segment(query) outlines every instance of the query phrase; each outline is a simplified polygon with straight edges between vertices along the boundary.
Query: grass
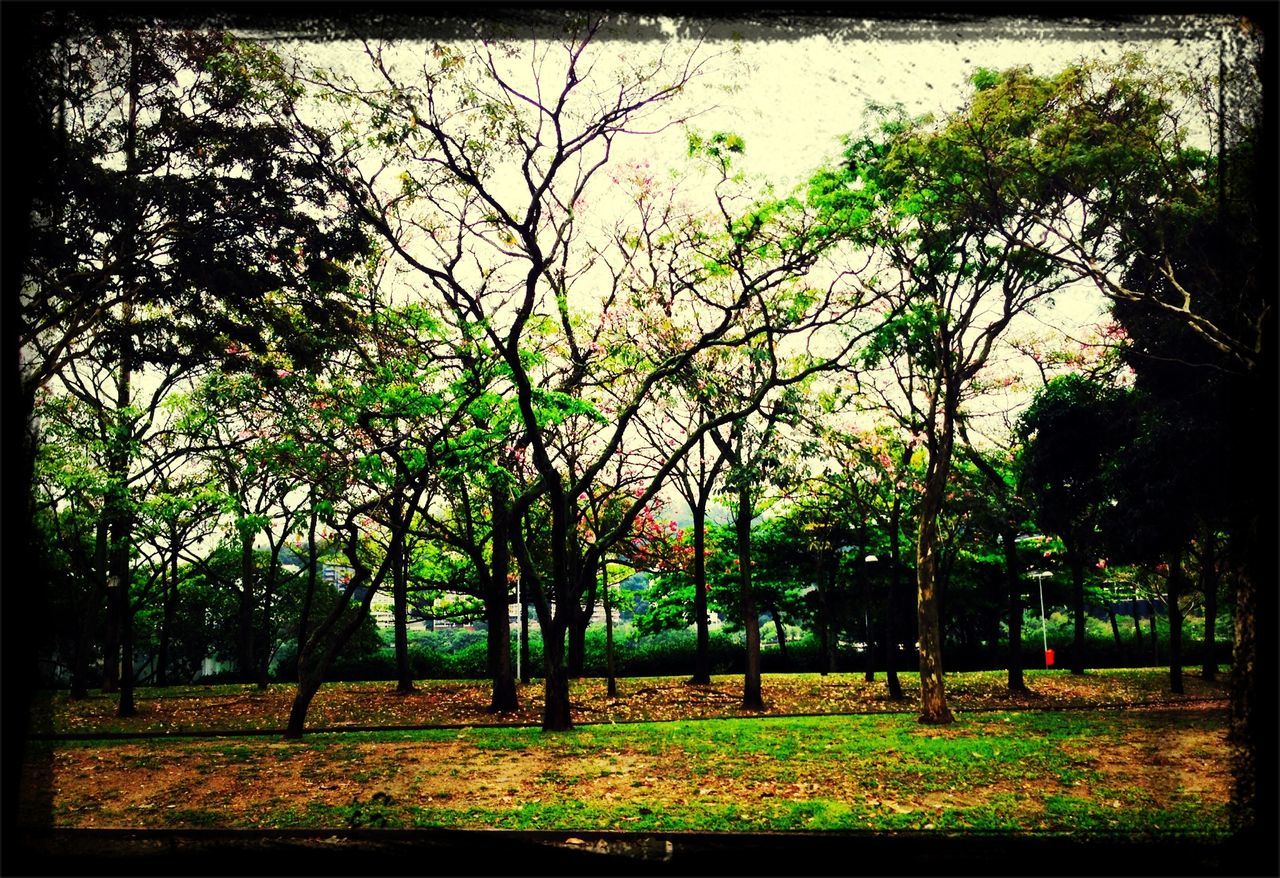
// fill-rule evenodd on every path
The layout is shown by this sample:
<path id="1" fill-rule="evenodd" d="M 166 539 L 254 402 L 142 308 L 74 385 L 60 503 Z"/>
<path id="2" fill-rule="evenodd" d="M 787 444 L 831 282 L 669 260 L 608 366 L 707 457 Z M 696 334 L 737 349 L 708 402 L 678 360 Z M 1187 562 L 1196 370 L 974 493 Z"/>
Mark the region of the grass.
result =
<path id="1" fill-rule="evenodd" d="M 264 693 L 249 685 L 228 685 L 137 690 L 138 715 L 124 720 L 115 716 L 115 699 L 100 694 L 74 702 L 63 692 L 43 694 L 33 705 L 33 731 L 53 734 L 232 731 L 284 728 L 295 689 L 291 685 L 275 684 Z M 491 692 L 488 681 L 420 681 L 415 695 L 396 695 L 392 683 L 330 683 L 318 692 L 307 722 L 313 728 L 440 725 L 538 724 L 541 711 L 541 688 L 538 682 L 520 687 L 520 711 L 498 717 L 487 712 Z M 948 701 L 954 711 L 1000 708 L 1073 707 L 1160 702 L 1178 704 L 1202 699 L 1225 700 L 1229 691 L 1226 676 L 1211 684 L 1190 673 L 1185 676 L 1186 694 L 1178 697 L 1169 691 L 1167 671 L 1160 669 L 1104 669 L 1076 677 L 1062 671 L 1027 671 L 1026 679 L 1035 696 L 1018 698 L 1008 693 L 1003 670 L 947 674 Z M 625 722 L 742 716 L 740 676 L 717 676 L 708 687 L 689 687 L 682 676 L 619 679 L 619 698 L 608 699 L 602 679 L 574 680 L 571 695 L 575 722 Z M 811 674 L 768 674 L 762 682 L 768 715 L 910 712 L 917 709 L 918 674 L 900 674 L 906 701 L 889 701 L 882 674 L 869 684 L 857 673 L 822 676 Z"/>
<path id="2" fill-rule="evenodd" d="M 151 740 L 124 742 L 38 742 L 32 749 L 35 763 L 49 767 L 53 803 L 42 819 L 60 826 L 183 826 L 335 828 L 454 827 L 525 829 L 947 831 L 1198 836 L 1219 839 L 1227 833 L 1225 718 L 1224 712 L 1093 711 L 1000 711 L 966 714 L 951 726 L 921 726 L 909 715 L 727 719 L 591 726 L 553 735 L 526 728 L 486 728 L 320 734 L 289 744 L 272 738 Z"/>

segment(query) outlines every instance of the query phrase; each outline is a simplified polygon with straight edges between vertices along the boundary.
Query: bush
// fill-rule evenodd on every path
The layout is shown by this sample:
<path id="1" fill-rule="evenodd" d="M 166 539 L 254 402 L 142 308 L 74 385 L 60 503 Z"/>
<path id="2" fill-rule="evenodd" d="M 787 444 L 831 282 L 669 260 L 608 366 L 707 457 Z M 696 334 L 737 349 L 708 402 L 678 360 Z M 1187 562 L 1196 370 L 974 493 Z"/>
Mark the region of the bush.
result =
<path id="1" fill-rule="evenodd" d="M 1150 618 L 1141 618 L 1141 639 L 1135 637 L 1132 616 L 1117 616 L 1120 641 L 1117 645 L 1109 620 L 1086 616 L 1085 632 L 1086 668 L 1167 666 L 1170 658 L 1169 621 L 1166 615 L 1155 616 L 1157 645 L 1153 647 L 1150 634 Z M 1049 648 L 1055 650 L 1055 667 L 1070 667 L 1074 637 L 1074 617 L 1066 611 L 1058 610 L 1046 617 L 1043 634 L 1040 613 L 1027 612 L 1023 627 L 1023 664 L 1029 668 L 1043 667 L 1046 634 Z M 1204 617 L 1191 615 L 1182 621 L 1182 662 L 1185 668 L 1202 665 L 1204 660 Z M 1220 665 L 1227 665 L 1231 658 L 1230 620 L 1220 613 L 1216 630 L 1215 654 Z"/>
<path id="2" fill-rule="evenodd" d="M 416 679 L 487 679 L 487 632 L 454 629 L 443 631 L 410 632 L 409 657 L 411 674 Z M 642 635 L 630 624 L 614 626 L 615 669 L 618 676 L 680 676 L 692 674 L 696 647 L 696 633 L 692 628 Z M 1142 621 L 1143 637 L 1141 652 L 1134 645 L 1132 618 L 1118 618 L 1122 644 L 1117 649 L 1108 620 L 1086 619 L 1087 668 L 1164 665 L 1169 657 L 1167 617 L 1156 618 L 1159 643 L 1158 661 L 1152 655 L 1147 619 Z M 762 672 L 817 672 L 821 667 L 820 645 L 815 635 L 802 631 L 788 640 L 786 661 L 775 641 L 761 644 Z M 385 645 L 371 651 L 351 652 L 338 658 L 328 677 L 333 680 L 393 680 L 396 675 L 394 648 Z M 709 661 L 712 674 L 742 674 L 746 667 L 742 632 L 719 629 L 709 632 Z M 1007 649 L 1003 635 L 999 643 L 966 649 L 949 643 L 944 657 L 948 670 L 960 671 L 1005 668 Z M 1049 646 L 1056 651 L 1055 667 L 1069 667 L 1075 625 L 1067 612 L 1058 609 L 1047 620 Z M 1029 610 L 1023 622 L 1023 668 L 1044 667 L 1040 614 Z M 606 674 L 605 626 L 596 624 L 587 629 L 583 673 L 592 678 Z M 1184 621 L 1183 662 L 1187 668 L 1203 663 L 1203 618 L 1190 617 Z M 861 672 L 866 666 L 865 654 L 851 645 L 840 645 L 836 658 L 838 672 Z M 529 677 L 541 678 L 544 674 L 540 631 L 530 630 Z M 1225 667 L 1230 659 L 1229 620 L 1219 623 L 1218 661 Z M 899 655 L 898 671 L 914 671 L 918 665 L 914 650 L 909 648 Z M 513 667 L 519 646 L 518 630 L 511 631 Z M 875 672 L 884 672 L 883 656 L 876 655 Z"/>

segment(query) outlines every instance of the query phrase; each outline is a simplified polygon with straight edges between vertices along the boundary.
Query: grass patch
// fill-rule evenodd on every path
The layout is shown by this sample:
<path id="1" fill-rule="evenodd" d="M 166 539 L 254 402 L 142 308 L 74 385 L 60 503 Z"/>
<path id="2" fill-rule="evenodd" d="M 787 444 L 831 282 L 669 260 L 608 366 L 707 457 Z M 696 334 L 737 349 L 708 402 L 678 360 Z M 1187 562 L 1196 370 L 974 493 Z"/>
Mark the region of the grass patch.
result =
<path id="1" fill-rule="evenodd" d="M 248 684 L 137 689 L 138 716 L 124 719 L 115 716 L 115 698 L 98 693 L 76 701 L 63 692 L 44 692 L 34 698 L 32 728 L 51 733 L 218 731 L 284 728 L 295 689 L 291 684 L 274 684 L 263 692 Z M 505 715 L 489 715 L 490 684 L 483 680 L 429 680 L 416 682 L 419 692 L 397 696 L 393 682 L 338 682 L 326 684 L 317 695 L 308 719 L 311 727 L 536 724 L 540 721 L 541 689 L 539 682 L 519 687 L 521 710 Z M 1176 705 L 1197 699 L 1227 699 L 1227 676 L 1211 684 L 1190 673 L 1185 677 L 1186 695 L 1169 692 L 1167 671 L 1161 668 L 1096 670 L 1079 677 L 1056 670 L 1028 670 L 1025 676 L 1034 698 L 1008 694 L 1004 671 L 984 671 L 947 674 L 946 682 L 951 708 L 961 711 L 996 708 L 1081 707 L 1158 701 Z M 742 716 L 740 676 L 716 676 L 709 686 L 689 686 L 680 676 L 621 679 L 619 699 L 607 699 L 603 680 L 593 678 L 571 682 L 574 721 L 622 722 Z M 868 684 L 860 674 L 765 674 L 762 685 L 769 715 L 911 712 L 917 708 L 918 674 L 901 672 L 905 701 L 888 701 L 882 676 Z"/>
<path id="2" fill-rule="evenodd" d="M 259 738 L 44 743 L 32 751 L 53 766 L 54 825 L 131 825 L 176 826 L 355 828 L 442 826 L 524 829 L 745 830 L 935 830 L 952 832 L 1165 833 L 1223 836 L 1227 833 L 1225 715 L 1214 710 L 1189 713 L 1092 711 L 962 713 L 951 726 L 921 726 L 911 714 L 698 720 L 590 726 L 552 735 L 525 728 L 434 729 L 311 735 L 298 742 Z M 193 780 L 177 784 L 168 778 L 185 770 Z"/>

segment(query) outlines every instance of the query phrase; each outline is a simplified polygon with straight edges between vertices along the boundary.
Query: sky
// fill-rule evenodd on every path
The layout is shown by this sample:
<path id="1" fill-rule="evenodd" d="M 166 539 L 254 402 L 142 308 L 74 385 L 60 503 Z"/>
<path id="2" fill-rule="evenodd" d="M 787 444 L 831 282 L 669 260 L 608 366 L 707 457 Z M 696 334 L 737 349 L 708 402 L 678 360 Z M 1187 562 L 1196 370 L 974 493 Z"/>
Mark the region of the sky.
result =
<path id="1" fill-rule="evenodd" d="M 953 23 L 824 18 L 754 21 L 729 19 L 654 19 L 638 22 L 645 36 L 602 40 L 596 75 L 607 81 L 612 65 L 640 60 L 665 46 L 673 60 L 694 52 L 708 61 L 704 73 L 672 109 L 678 112 L 700 111 L 689 125 L 702 132 L 731 131 L 743 137 L 747 151 L 737 167 L 754 180 L 783 192 L 803 183 L 815 169 L 838 158 L 842 139 L 865 122 L 869 105 L 900 106 L 908 115 L 943 114 L 961 107 L 970 91 L 968 78 L 979 66 L 998 70 L 1027 65 L 1037 74 L 1050 75 L 1079 60 L 1117 61 L 1127 52 L 1140 52 L 1148 62 L 1175 70 L 1204 67 L 1216 73 L 1220 31 L 1230 23 L 1224 18 L 1168 16 L 1108 24 L 1085 21 L 1037 21 L 1028 17 Z M 1054 305 L 1009 331 L 1013 334 L 1061 332 L 1078 338 L 1106 318 L 1106 302 L 1090 287 L 1079 286 L 1054 297 Z M 659 134 L 620 140 L 613 154 L 613 166 L 646 161 L 657 170 L 685 165 L 686 131 L 678 126 Z M 343 40 L 309 42 L 305 54 L 322 63 L 337 63 L 352 71 L 369 69 L 358 42 Z M 396 56 L 408 67 L 421 61 L 440 34 L 409 30 L 400 34 Z M 515 26 L 513 69 L 527 63 L 521 54 L 533 46 Z M 1018 404 L 1007 393 L 994 404 L 998 407 Z M 596 183 L 608 183 L 607 172 Z"/>
<path id="2" fill-rule="evenodd" d="M 968 78 L 979 66 L 999 70 L 1028 64 L 1037 74 L 1053 74 L 1079 59 L 1117 61 L 1125 52 L 1140 51 L 1151 63 L 1186 69 L 1206 59 L 1216 66 L 1214 19 L 1166 21 L 1162 27 L 1106 27 L 1084 24 L 1036 27 L 1028 20 L 1015 19 L 953 30 L 923 25 L 916 31 L 872 23 L 863 28 L 840 27 L 835 19 L 823 30 L 787 39 L 745 39 L 740 43 L 745 66 L 737 93 L 722 96 L 723 107 L 699 120 L 698 125 L 729 127 L 747 139 L 747 159 L 752 169 L 778 182 L 800 182 L 806 171 L 839 154 L 839 138 L 854 129 L 863 121 L 868 104 L 902 105 L 909 115 L 940 114 L 960 107 L 969 91 Z M 1179 35 L 1160 36 L 1164 28 Z"/>
<path id="3" fill-rule="evenodd" d="M 698 112 L 689 125 L 700 132 L 731 131 L 745 139 L 746 152 L 736 168 L 783 193 L 804 182 L 814 169 L 839 158 L 842 138 L 865 123 L 869 104 L 900 105 L 909 115 L 942 114 L 960 107 L 969 93 L 968 78 L 978 67 L 999 69 L 1027 65 L 1038 74 L 1052 74 L 1081 59 L 1116 61 L 1126 52 L 1141 52 L 1149 62 L 1181 70 L 1207 64 L 1216 72 L 1219 32 L 1230 23 L 1225 17 L 1165 16 L 1106 23 L 1009 17 L 962 22 L 797 16 L 749 20 L 709 14 L 699 19 L 641 18 L 622 28 L 623 37 L 601 40 L 596 75 L 607 80 L 611 64 L 642 60 L 664 45 L 670 58 L 678 59 L 692 52 L 707 62 L 702 74 L 671 109 L 680 112 Z M 645 160 L 655 169 L 685 166 L 686 129 L 676 126 L 656 135 L 621 139 L 615 148 L 611 167 Z M 355 72 L 369 70 L 358 42 L 345 39 L 326 41 L 313 35 L 304 52 L 313 59 Z M 409 26 L 394 33 L 400 48 L 394 55 L 411 69 L 435 40 L 447 41 L 439 26 Z M 1073 325 L 1095 322 L 1104 309 L 1100 299 L 1082 288 L 1077 295 L 1058 296 L 1059 319 Z M 539 22 L 532 18 L 523 31 L 520 23 L 508 28 L 518 54 L 511 67 L 517 71 Z M 463 33 L 476 23 L 456 18 L 449 25 Z"/>

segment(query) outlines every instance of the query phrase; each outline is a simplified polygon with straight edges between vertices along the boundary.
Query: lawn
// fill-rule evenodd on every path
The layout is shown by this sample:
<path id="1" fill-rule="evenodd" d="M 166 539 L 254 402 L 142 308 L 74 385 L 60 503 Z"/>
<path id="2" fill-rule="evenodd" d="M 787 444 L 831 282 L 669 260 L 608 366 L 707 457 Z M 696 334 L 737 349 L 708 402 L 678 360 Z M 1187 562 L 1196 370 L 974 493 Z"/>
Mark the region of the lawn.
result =
<path id="1" fill-rule="evenodd" d="M 924 726 L 883 697 L 883 687 L 850 675 L 766 677 L 770 715 L 736 717 L 735 678 L 717 679 L 711 687 L 691 687 L 675 679 L 623 680 L 618 700 L 605 699 L 601 681 L 582 681 L 574 693 L 578 719 L 597 721 L 558 735 L 520 726 L 322 732 L 288 743 L 273 735 L 214 737 L 143 737 L 121 740 L 40 739 L 29 744 L 22 818 L 27 826 L 79 828 L 474 828 L 661 831 L 891 831 L 1145 836 L 1216 839 L 1226 837 L 1229 768 L 1223 688 L 1189 678 L 1188 696 L 1173 698 L 1159 671 L 1106 671 L 1075 678 L 1056 672 L 1031 673 L 1029 680 L 1040 696 L 1014 703 L 1001 693 L 1002 673 L 951 674 L 948 680 L 959 721 L 946 727 Z M 328 686 L 314 714 L 317 725 L 395 725 L 495 720 L 484 713 L 484 685 L 425 683 L 417 695 L 396 697 L 387 683 Z M 285 686 L 259 695 L 243 686 L 142 693 L 135 732 L 173 727 L 219 729 L 279 726 L 289 693 Z M 45 724 L 59 730 L 118 729 L 103 699 L 72 703 L 56 695 L 38 708 Z M 508 721 L 536 719 L 536 691 L 522 691 L 526 712 Z"/>
<path id="2" fill-rule="evenodd" d="M 1180 838 L 1226 836 L 1228 769 L 1224 712 L 1218 711 L 998 711 L 969 714 L 948 727 L 921 726 L 907 715 L 733 719 L 593 726 L 551 736 L 529 728 L 444 729 L 394 732 L 317 734 L 297 743 L 262 737 L 33 743 L 24 823 L 79 828 L 128 827 L 313 828 L 424 827 L 742 831 L 747 830 L 930 830 L 967 832 L 1172 834 Z"/>
<path id="3" fill-rule="evenodd" d="M 115 697 L 98 694 L 74 702 L 64 693 L 47 693 L 36 699 L 31 729 L 38 734 L 236 731 L 284 728 L 295 687 L 277 683 L 264 691 L 243 684 L 136 690 L 137 716 L 122 720 L 115 716 Z M 1026 678 L 1033 696 L 1011 696 L 1003 670 L 947 674 L 948 701 L 955 710 L 1074 708 L 1158 703 L 1172 706 L 1216 701 L 1225 705 L 1228 694 L 1226 675 L 1211 684 L 1191 673 L 1185 674 L 1185 695 L 1170 694 L 1167 670 L 1157 669 L 1098 669 L 1080 677 L 1061 671 L 1027 671 Z M 541 712 L 542 687 L 538 681 L 520 687 L 521 711 L 499 717 L 486 712 L 490 697 L 489 681 L 418 681 L 415 694 L 396 695 L 393 682 L 327 683 L 315 698 L 308 717 L 308 727 L 319 729 L 453 725 L 538 724 Z M 603 680 L 591 678 L 572 683 L 573 718 L 576 723 L 652 721 L 756 715 L 740 708 L 742 677 L 717 675 L 709 686 L 690 686 L 680 677 L 618 679 L 619 698 L 608 699 Z M 770 674 L 764 676 L 763 693 L 769 715 L 794 715 L 916 711 L 919 692 L 917 673 L 901 673 L 905 701 L 889 701 L 882 673 L 867 683 L 860 673 L 822 676 L 815 674 Z"/>

